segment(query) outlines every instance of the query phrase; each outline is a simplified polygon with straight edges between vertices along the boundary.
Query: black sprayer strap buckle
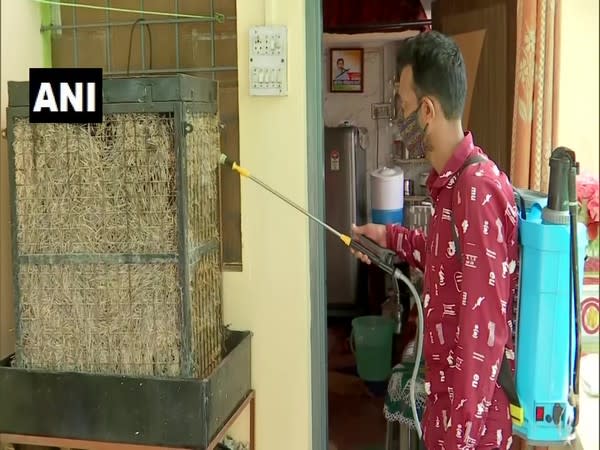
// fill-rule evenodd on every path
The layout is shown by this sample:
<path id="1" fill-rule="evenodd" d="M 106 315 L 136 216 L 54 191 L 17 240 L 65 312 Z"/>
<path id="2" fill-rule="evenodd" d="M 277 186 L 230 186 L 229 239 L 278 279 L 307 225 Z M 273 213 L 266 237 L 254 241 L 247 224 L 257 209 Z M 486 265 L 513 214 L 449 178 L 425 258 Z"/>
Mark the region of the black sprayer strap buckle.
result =
<path id="1" fill-rule="evenodd" d="M 511 404 L 520 408 L 521 405 L 517 394 L 515 380 L 505 353 L 504 351 L 501 365 L 497 380 L 499 385 L 504 391 Z M 454 216 L 451 211 L 450 215 L 452 231 L 456 249 L 456 254 L 460 261 L 462 260 L 459 237 L 457 231 Z M 461 173 L 467 166 L 486 161 L 488 159 L 481 155 L 474 155 L 466 160 L 465 162 L 457 172 L 456 176 L 459 177 Z"/>

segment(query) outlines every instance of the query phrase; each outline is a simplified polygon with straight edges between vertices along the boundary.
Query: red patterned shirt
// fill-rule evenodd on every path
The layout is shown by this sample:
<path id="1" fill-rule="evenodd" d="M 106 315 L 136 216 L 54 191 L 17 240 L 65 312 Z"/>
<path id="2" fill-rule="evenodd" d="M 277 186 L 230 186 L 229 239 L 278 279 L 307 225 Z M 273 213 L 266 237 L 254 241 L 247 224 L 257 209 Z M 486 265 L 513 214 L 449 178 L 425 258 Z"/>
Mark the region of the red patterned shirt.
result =
<path id="1" fill-rule="evenodd" d="M 509 449 L 512 442 L 512 428 L 507 397 L 496 382 L 504 353 L 514 368 L 513 319 L 513 302 L 517 286 L 519 252 L 517 211 L 510 182 L 491 160 L 469 165 L 457 177 L 457 172 L 469 157 L 484 153 L 474 145 L 471 134 L 467 133 L 440 175 L 432 170 L 427 183 L 435 208 L 427 234 L 395 225 L 387 225 L 387 245 L 412 265 L 424 272 L 423 306 L 425 319 L 424 330 L 424 354 L 426 369 L 425 387 L 428 395 L 423 421 L 424 440 L 428 450 L 443 449 L 448 450 L 490 448 Z M 451 223 L 456 225 L 460 249 L 456 247 Z"/>

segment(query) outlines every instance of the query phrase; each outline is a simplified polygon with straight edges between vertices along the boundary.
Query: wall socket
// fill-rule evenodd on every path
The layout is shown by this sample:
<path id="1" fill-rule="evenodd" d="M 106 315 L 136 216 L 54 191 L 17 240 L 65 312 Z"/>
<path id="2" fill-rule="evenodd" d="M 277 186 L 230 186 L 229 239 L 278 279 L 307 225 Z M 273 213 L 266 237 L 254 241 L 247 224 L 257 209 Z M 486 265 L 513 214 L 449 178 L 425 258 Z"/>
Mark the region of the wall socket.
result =
<path id="1" fill-rule="evenodd" d="M 249 55 L 250 95 L 257 96 L 287 96 L 287 28 L 284 26 L 257 26 L 251 28 L 249 34 Z"/>
<path id="2" fill-rule="evenodd" d="M 388 119 L 392 117 L 392 103 L 372 103 L 371 106 L 371 115 L 372 119 L 376 120 L 381 119 Z"/>

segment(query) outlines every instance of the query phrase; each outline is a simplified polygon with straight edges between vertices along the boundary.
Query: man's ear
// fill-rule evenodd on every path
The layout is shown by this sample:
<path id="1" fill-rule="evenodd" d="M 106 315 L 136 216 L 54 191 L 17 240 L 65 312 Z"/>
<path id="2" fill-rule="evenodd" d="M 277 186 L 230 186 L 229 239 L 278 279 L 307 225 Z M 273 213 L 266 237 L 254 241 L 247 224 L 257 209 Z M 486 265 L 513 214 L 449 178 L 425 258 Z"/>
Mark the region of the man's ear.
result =
<path id="1" fill-rule="evenodd" d="M 422 106 L 421 106 L 423 121 L 425 123 L 429 123 L 435 120 L 437 114 L 439 114 L 439 111 L 437 111 L 437 107 L 439 107 L 432 99 L 428 97 L 424 97 L 422 101 Z"/>

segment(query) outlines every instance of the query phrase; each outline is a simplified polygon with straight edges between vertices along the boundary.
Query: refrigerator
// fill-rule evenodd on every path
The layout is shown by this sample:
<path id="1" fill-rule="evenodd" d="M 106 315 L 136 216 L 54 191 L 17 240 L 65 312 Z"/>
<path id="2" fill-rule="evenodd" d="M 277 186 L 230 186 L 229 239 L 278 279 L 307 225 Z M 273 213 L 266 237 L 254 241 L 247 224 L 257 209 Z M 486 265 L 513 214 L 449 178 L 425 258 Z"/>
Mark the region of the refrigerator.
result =
<path id="1" fill-rule="evenodd" d="M 325 127 L 325 221 L 343 234 L 350 234 L 352 224 L 365 224 L 367 219 L 366 164 L 366 148 L 361 147 L 361 132 L 358 127 L 349 126 Z M 332 315 L 352 313 L 364 308 L 367 302 L 367 277 L 366 266 L 355 257 L 339 238 L 331 233 L 326 233 L 326 289 L 328 312 Z"/>

